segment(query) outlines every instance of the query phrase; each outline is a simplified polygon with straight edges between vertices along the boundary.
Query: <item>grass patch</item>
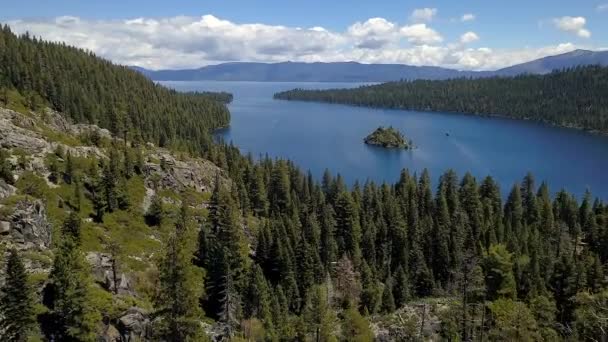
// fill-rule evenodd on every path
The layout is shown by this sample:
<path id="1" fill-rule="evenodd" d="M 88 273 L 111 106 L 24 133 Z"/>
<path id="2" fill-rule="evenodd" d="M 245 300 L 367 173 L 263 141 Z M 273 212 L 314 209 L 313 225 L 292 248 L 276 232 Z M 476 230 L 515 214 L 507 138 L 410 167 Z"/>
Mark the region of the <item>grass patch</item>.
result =
<path id="1" fill-rule="evenodd" d="M 68 146 L 74 147 L 82 145 L 80 139 L 68 134 L 54 130 L 44 124 L 38 124 L 39 131 L 46 139 L 50 141 L 64 144 Z"/>
<path id="2" fill-rule="evenodd" d="M 49 267 L 53 264 L 53 259 L 52 252 L 48 251 L 42 252 L 28 251 L 26 251 L 22 253 L 22 257 L 29 260 L 33 262 L 39 263 L 45 267 Z"/>
<path id="3" fill-rule="evenodd" d="M 143 216 L 130 214 L 128 211 L 120 211 L 105 215 L 103 226 L 105 230 L 104 244 L 107 245 L 112 242 L 120 244 L 122 263 L 132 270 L 143 270 L 147 268 L 150 255 L 157 253 L 161 247 L 161 243 L 155 239 L 157 235 L 155 231 L 144 223 Z M 130 257 L 129 256 L 141 258 L 141 261 Z"/>
<path id="4" fill-rule="evenodd" d="M 26 115 L 30 115 L 26 99 L 18 91 L 5 88 L 0 89 L 0 95 L 5 98 L 2 99 L 6 107 L 7 108 L 12 110 Z"/>
<path id="5" fill-rule="evenodd" d="M 126 185 L 129 198 L 131 205 L 129 209 L 133 213 L 139 215 L 143 215 L 141 207 L 146 194 L 146 188 L 145 190 L 144 180 L 141 176 L 135 175 L 128 180 Z"/>
<path id="6" fill-rule="evenodd" d="M 181 197 L 179 193 L 172 190 L 166 189 L 162 189 L 158 191 L 158 195 L 162 197 L 169 198 L 176 201 L 181 201 Z"/>
<path id="7" fill-rule="evenodd" d="M 28 195 L 37 198 L 41 199 L 45 199 L 49 192 L 49 188 L 45 180 L 41 177 L 30 171 L 25 171 L 18 180 L 15 185 L 19 191 L 23 195 Z"/>

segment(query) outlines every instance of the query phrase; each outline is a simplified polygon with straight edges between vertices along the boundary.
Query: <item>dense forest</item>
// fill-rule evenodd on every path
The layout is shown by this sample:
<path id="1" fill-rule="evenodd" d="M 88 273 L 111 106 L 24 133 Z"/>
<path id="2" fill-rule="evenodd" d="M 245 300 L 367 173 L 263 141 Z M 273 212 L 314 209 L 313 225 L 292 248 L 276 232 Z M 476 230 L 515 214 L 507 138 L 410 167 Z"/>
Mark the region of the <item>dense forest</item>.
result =
<path id="1" fill-rule="evenodd" d="M 597 66 L 585 66 L 557 71 L 544 75 L 525 75 L 513 77 L 496 77 L 475 79 L 463 78 L 439 81 L 420 80 L 392 82 L 349 89 L 311 90 L 297 89 L 275 94 L 275 99 L 317 101 L 375 107 L 429 111 L 455 112 L 482 115 L 496 115 L 519 119 L 527 119 L 556 125 L 604 132 L 608 132 L 608 99 L 605 95 L 608 91 L 608 68 Z"/>
<path id="2" fill-rule="evenodd" d="M 340 176 L 326 172 L 320 183 L 288 161 L 263 158 L 257 162 L 241 155 L 235 147 L 219 145 L 213 147 L 214 162 L 229 172 L 231 183 L 218 180 L 211 196 L 208 215 L 194 216 L 193 209 L 199 205 L 196 198 L 183 192 L 179 210 L 155 197 L 148 211 L 129 220 L 144 220 L 149 226 L 173 227 L 158 262 L 158 280 L 149 280 L 156 294 L 154 336 L 161 340 L 183 341 L 204 339 L 197 320 L 205 316 L 223 324 L 225 336 L 262 336 L 255 341 L 272 340 L 371 341 L 370 320 L 388 316 L 409 305 L 421 305 L 434 298 L 442 302 L 440 337 L 455 340 L 496 340 L 553 341 L 563 338 L 594 340 L 605 335 L 607 297 L 605 266 L 608 259 L 608 206 L 587 193 L 581 202 L 563 190 L 553 197 L 547 184 L 536 185 L 532 174 L 513 186 L 505 202 L 501 199 L 499 186 L 490 176 L 480 181 L 468 173 L 461 178 L 452 171 L 442 174 L 434 190 L 428 172 L 417 175 L 404 170 L 396 184 L 357 183 L 349 189 Z M 53 182 L 66 185 L 78 195 L 65 204 L 73 212 L 65 217 L 50 277 L 51 293 L 45 314 L 37 317 L 47 338 L 73 338 L 90 341 L 102 317 L 110 317 L 110 309 L 96 306 L 86 290 L 90 280 L 80 251 L 81 237 L 87 234 L 79 222 L 78 215 L 88 215 L 102 224 L 106 216 L 137 206 L 129 200 L 128 179 L 142 174 L 141 158 L 126 158 L 137 151 L 117 143 L 109 151 L 110 160 L 90 161 L 96 165 L 78 169 L 69 159 L 54 168 Z M 19 289 L 28 288 L 15 251 L 8 260 L 7 281 L 4 290 L 3 315 L 25 321 L 23 328 L 35 326 L 33 300 Z M 422 339 L 416 324 L 391 323 L 389 335 L 395 340 Z M 240 217 L 248 217 L 260 223 L 255 227 L 244 225 Z M 3 160 L 2 176 L 8 180 L 11 170 Z M 37 189 L 25 187 L 33 196 Z"/>
<path id="3" fill-rule="evenodd" d="M 111 130 L 115 135 L 131 134 L 134 139 L 152 142 L 162 146 L 179 146 L 193 150 L 206 150 L 211 142 L 209 130 L 229 125 L 230 115 L 224 104 L 214 101 L 228 102 L 232 99 L 230 94 L 214 94 L 180 93 L 156 84 L 137 72 L 126 67 L 115 65 L 84 50 L 57 43 L 47 42 L 25 35 L 19 37 L 12 33 L 7 25 L 0 30 L 0 102 L 6 104 L 10 99 L 10 90 L 16 90 L 26 97 L 28 107 L 35 109 L 46 105 L 60 112 L 67 114 L 76 122 L 94 123 Z"/>

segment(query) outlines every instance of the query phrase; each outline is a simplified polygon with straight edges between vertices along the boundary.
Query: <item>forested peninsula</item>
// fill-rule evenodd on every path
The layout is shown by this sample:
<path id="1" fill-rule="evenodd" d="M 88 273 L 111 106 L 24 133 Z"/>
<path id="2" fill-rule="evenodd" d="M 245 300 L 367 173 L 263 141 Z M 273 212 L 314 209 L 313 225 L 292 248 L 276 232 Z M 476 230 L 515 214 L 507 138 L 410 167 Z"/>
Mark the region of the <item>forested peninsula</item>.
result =
<path id="1" fill-rule="evenodd" d="M 468 78 L 435 81 L 423 80 L 392 82 L 349 89 L 314 90 L 296 89 L 275 94 L 275 99 L 307 101 L 315 101 L 373 107 L 427 111 L 453 112 L 531 120 L 555 125 L 608 133 L 608 68 L 597 66 L 581 66 L 554 72 L 544 75 L 525 75 L 513 77 L 499 77 L 472 79 Z"/>
<path id="2" fill-rule="evenodd" d="M 349 187 L 340 175 L 326 171 L 319 181 L 289 160 L 243 155 L 236 146 L 211 141 L 209 130 L 229 124 L 227 107 L 203 94 L 177 93 L 152 83 L 129 69 L 111 64 L 85 51 L 24 36 L 18 38 L 5 26 L 0 35 L 0 286 L 0 341 L 364 341 L 453 340 L 590 341 L 607 339 L 608 205 L 588 192 L 580 199 L 563 190 L 553 195 L 547 183 L 537 183 L 531 173 L 512 186 L 506 199 L 501 198 L 500 185 L 490 176 L 479 179 L 470 174 L 443 173 L 434 187 L 429 172 L 413 173 L 404 169 L 395 183 L 358 182 Z M 576 80 L 565 79 L 564 89 L 575 88 Z"/>

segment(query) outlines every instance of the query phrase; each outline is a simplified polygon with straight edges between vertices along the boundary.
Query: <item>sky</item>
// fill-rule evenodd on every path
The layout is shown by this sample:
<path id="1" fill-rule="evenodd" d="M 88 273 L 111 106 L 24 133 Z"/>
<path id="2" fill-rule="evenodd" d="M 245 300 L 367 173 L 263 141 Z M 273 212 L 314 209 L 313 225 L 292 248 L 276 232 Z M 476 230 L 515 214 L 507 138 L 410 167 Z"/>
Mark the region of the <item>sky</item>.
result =
<path id="1" fill-rule="evenodd" d="M 0 22 L 7 24 L 17 33 L 29 32 L 46 40 L 60 41 L 86 49 L 117 63 L 156 69 L 194 68 L 212 64 L 240 61 L 271 62 L 295 61 L 314 62 L 356 61 L 363 63 L 391 63 L 438 66 L 466 70 L 491 70 L 580 48 L 596 50 L 608 50 L 608 0 L 529 0 L 525 1 L 451 0 L 438 1 L 366 0 L 201 0 L 145 1 L 123 0 L 88 1 L 84 0 L 0 0 Z"/>

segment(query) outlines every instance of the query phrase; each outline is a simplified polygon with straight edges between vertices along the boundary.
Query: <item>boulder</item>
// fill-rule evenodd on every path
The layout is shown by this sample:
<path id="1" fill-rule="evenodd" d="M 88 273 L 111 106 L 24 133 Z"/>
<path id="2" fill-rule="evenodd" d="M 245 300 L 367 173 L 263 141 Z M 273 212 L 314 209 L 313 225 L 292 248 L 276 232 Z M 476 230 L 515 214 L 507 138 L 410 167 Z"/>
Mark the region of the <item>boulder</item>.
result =
<path id="1" fill-rule="evenodd" d="M 127 274 L 120 272 L 117 268 L 116 273 L 116 280 L 114 277 L 114 271 L 113 267 L 114 261 L 111 255 L 107 253 L 95 252 L 88 252 L 86 256 L 87 261 L 92 267 L 92 271 L 95 281 L 107 290 L 113 292 L 117 290 L 118 294 L 126 294 L 133 295 L 134 291 L 131 280 Z"/>
<path id="2" fill-rule="evenodd" d="M 11 185 L 6 183 L 5 181 L 0 179 L 0 200 L 6 198 L 7 198 L 15 194 L 17 190 L 14 186 Z"/>
<path id="3" fill-rule="evenodd" d="M 214 187 L 216 176 L 220 176 L 224 184 L 231 184 L 231 181 L 225 176 L 225 172 L 211 162 L 207 160 L 196 158 L 188 158 L 185 160 L 179 160 L 165 150 L 159 150 L 151 154 L 154 159 L 161 160 L 163 166 L 153 163 L 146 163 L 144 166 L 144 172 L 146 176 L 146 187 L 151 188 L 156 188 L 150 176 L 157 175 L 158 182 L 158 186 L 163 189 L 169 189 L 175 191 L 181 191 L 187 188 L 194 189 L 201 192 L 210 191 Z"/>
<path id="4" fill-rule="evenodd" d="M 9 149 L 14 148 L 19 148 L 31 153 L 39 153 L 49 149 L 49 143 L 43 139 L 41 135 L 31 130 L 35 125 L 30 117 L 28 118 L 22 114 L 4 108 L 0 108 L 0 147 Z"/>
<path id="5" fill-rule="evenodd" d="M 10 228 L 11 226 L 10 222 L 6 221 L 0 221 L 0 234 L 3 235 L 7 234 L 10 232 Z"/>
<path id="6" fill-rule="evenodd" d="M 106 326 L 105 326 L 102 334 L 99 336 L 98 341 L 101 342 L 122 342 L 123 340 L 119 331 L 114 325 L 110 324 Z"/>
<path id="7" fill-rule="evenodd" d="M 15 246 L 19 250 L 33 249 L 38 250 L 46 250 L 50 247 L 51 241 L 51 225 L 48 220 L 44 204 L 39 200 L 34 200 L 26 199 L 16 203 L 13 209 L 13 213 L 8 218 L 3 225 L 3 229 L 9 228 L 7 234 L 10 240 Z"/>
<path id="8" fill-rule="evenodd" d="M 147 340 L 151 334 L 150 319 L 147 313 L 143 309 L 136 307 L 130 307 L 118 320 L 118 327 L 123 341 L 131 342 L 134 341 Z"/>

